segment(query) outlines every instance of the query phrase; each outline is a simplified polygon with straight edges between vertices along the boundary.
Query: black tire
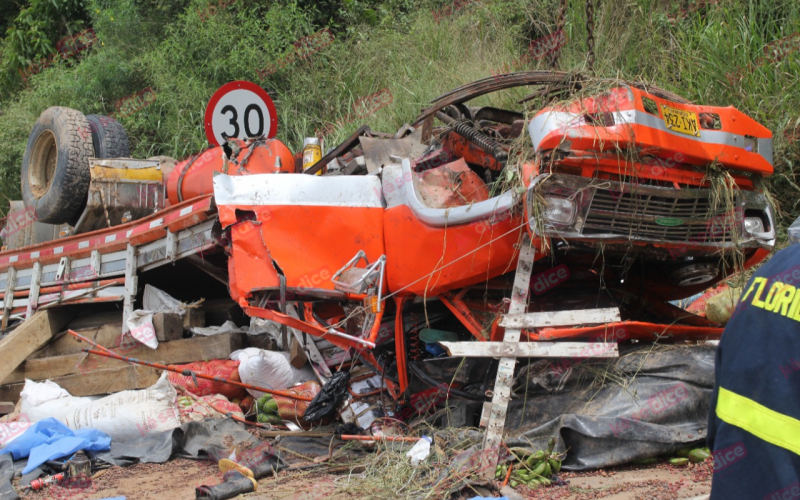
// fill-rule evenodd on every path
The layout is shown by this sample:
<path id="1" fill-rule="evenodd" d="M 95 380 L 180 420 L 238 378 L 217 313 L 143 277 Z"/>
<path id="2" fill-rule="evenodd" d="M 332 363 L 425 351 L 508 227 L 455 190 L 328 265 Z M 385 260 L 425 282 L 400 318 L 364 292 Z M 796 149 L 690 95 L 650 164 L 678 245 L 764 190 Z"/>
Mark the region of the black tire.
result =
<path id="1" fill-rule="evenodd" d="M 54 224 L 75 223 L 79 217 L 83 207 L 86 203 L 90 181 L 89 159 L 94 153 L 89 122 L 83 114 L 76 110 L 60 107 L 50 107 L 42 113 L 34 126 L 29 138 L 23 159 L 21 173 L 22 195 L 25 206 L 34 208 L 39 222 Z"/>
<path id="2" fill-rule="evenodd" d="M 130 157 L 128 137 L 122 125 L 115 119 L 105 116 L 92 114 L 86 116 L 91 130 L 93 144 L 96 158 L 104 159 L 107 158 L 125 158 Z"/>

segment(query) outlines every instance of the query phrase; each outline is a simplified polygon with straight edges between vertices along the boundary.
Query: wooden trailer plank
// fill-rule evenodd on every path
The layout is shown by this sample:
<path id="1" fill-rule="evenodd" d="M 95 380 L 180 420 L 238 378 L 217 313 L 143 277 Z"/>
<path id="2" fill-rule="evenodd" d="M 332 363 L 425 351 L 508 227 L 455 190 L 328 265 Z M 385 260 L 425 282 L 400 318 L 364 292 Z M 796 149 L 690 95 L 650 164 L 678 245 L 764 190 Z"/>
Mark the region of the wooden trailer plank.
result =
<path id="1" fill-rule="evenodd" d="M 617 343 L 557 342 L 440 342 L 450 356 L 459 357 L 485 358 L 489 357 L 558 358 L 611 358 L 618 357 L 618 350 Z"/>
<path id="2" fill-rule="evenodd" d="M 66 307 L 38 311 L 8 334 L 0 342 L 0 380 L 4 380 L 29 356 L 48 342 L 62 329 L 75 314 L 74 308 Z M 0 400 L 9 400 L 9 398 L 0 398 Z"/>
<path id="3" fill-rule="evenodd" d="M 544 312 L 538 312 L 519 314 L 507 314 L 502 317 L 499 326 L 506 328 L 523 329 L 548 327 L 581 325 L 602 324 L 620 321 L 619 308 L 601 308 L 599 309 L 575 310 Z"/>

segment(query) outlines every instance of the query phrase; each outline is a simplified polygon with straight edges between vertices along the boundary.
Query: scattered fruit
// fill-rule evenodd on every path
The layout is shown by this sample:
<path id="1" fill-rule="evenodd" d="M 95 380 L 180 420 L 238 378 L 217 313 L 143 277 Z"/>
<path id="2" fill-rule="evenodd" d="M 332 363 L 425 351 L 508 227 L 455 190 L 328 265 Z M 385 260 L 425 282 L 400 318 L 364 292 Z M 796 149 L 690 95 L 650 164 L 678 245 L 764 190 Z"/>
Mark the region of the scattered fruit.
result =
<path id="1" fill-rule="evenodd" d="M 274 399 L 269 399 L 268 401 L 264 403 L 263 407 L 265 412 L 270 413 L 276 413 L 277 415 L 278 409 L 278 402 Z"/>
<path id="2" fill-rule="evenodd" d="M 513 463 L 509 465 L 498 465 L 495 474 L 495 479 L 504 480 L 510 467 L 512 468 L 511 479 L 509 483 L 514 488 L 521 484 L 533 489 L 552 485 L 551 476 L 560 472 L 563 458 L 553 453 L 556 442 L 555 437 L 549 441 L 547 450 L 539 450 L 533 453 L 524 448 L 510 448 L 512 455 L 518 461 L 519 466 L 515 468 Z"/>
<path id="3" fill-rule="evenodd" d="M 276 415 L 272 415 L 264 413 L 258 414 L 257 421 L 260 423 L 269 424 L 280 425 L 284 422 L 280 417 Z"/>
<path id="4" fill-rule="evenodd" d="M 524 459 L 529 456 L 531 455 L 531 453 L 527 448 L 517 447 L 511 447 L 513 448 L 509 448 L 509 451 L 516 457 L 520 459 Z"/>
<path id="5" fill-rule="evenodd" d="M 710 455 L 705 449 L 699 448 L 691 451 L 688 455 L 688 459 L 693 463 L 699 463 L 705 461 Z"/>
<path id="6" fill-rule="evenodd" d="M 282 419 L 279 415 L 277 401 L 270 394 L 266 394 L 256 400 L 255 404 L 257 412 L 257 421 L 261 423 L 267 423 L 279 425 L 283 423 Z"/>

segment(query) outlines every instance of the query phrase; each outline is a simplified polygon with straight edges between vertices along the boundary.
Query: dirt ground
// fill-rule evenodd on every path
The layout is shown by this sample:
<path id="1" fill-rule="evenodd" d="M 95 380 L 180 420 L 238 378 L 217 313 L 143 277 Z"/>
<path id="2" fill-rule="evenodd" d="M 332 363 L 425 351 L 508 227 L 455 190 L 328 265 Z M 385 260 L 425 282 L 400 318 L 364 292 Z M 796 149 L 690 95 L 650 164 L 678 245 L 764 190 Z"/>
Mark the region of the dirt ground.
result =
<path id="1" fill-rule="evenodd" d="M 694 498 L 710 492 L 711 462 L 678 467 L 664 463 L 646 466 L 628 466 L 606 470 L 578 473 L 561 473 L 560 478 L 567 481 L 569 485 L 531 490 L 521 487 L 515 491 L 526 498 L 538 500 L 568 499 L 573 500 L 603 499 L 608 500 L 678 500 Z M 214 464 L 208 462 L 177 459 L 164 464 L 142 464 L 127 468 L 114 467 L 96 474 L 90 487 L 82 489 L 72 489 L 55 486 L 47 490 L 32 493 L 24 498 L 34 500 L 97 500 L 122 496 L 130 500 L 191 500 L 195 498 L 194 488 L 200 485 L 213 485 L 220 482 L 222 475 Z M 341 491 L 348 480 L 358 480 L 358 475 L 338 474 L 311 470 L 282 473 L 275 478 L 261 479 L 258 491 L 237 497 L 250 500 L 351 500 L 354 495 Z M 392 491 L 374 491 L 369 498 L 399 499 L 403 497 Z M 462 492 L 463 498 L 470 498 L 484 492 L 466 490 Z"/>

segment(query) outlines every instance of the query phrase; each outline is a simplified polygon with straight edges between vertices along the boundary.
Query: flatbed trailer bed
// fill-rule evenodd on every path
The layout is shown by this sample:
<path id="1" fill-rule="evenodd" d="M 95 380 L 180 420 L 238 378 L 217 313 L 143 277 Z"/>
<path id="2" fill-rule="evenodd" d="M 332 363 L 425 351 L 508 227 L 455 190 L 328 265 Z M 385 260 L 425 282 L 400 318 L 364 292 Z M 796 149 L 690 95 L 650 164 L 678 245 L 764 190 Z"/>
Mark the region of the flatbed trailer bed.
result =
<path id="1" fill-rule="evenodd" d="M 23 314 L 26 320 L 38 310 L 58 304 L 69 304 L 123 301 L 123 329 L 128 316 L 132 312 L 137 290 L 137 274 L 215 248 L 217 244 L 211 230 L 218 217 L 212 195 L 206 195 L 171 206 L 152 215 L 126 224 L 0 253 L 0 306 L 3 312 L 3 327 L 7 326 L 11 314 Z"/>

